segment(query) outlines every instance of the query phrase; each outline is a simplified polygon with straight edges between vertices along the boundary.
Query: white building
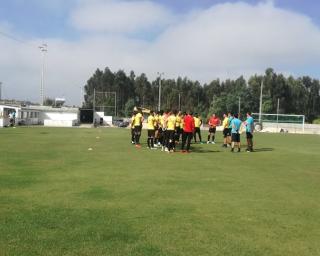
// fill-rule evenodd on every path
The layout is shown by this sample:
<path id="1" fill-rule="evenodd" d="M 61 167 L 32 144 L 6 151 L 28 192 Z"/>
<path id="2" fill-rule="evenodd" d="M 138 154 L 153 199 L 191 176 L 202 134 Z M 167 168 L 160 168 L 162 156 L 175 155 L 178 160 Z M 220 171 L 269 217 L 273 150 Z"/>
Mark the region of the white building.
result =
<path id="1" fill-rule="evenodd" d="M 9 126 L 10 124 L 10 116 L 9 118 L 10 113 L 14 112 L 16 113 L 16 117 L 20 114 L 21 108 L 18 106 L 12 105 L 0 105 L 0 128 L 3 127 Z"/>
<path id="2" fill-rule="evenodd" d="M 42 125 L 52 127 L 71 127 L 79 124 L 79 108 L 61 107 L 57 108 L 46 106 L 18 106 L 0 105 L 0 127 L 10 126 L 10 120 L 9 115 L 12 111 L 16 113 L 16 117 L 15 122 L 17 126 L 19 124 L 24 125 Z"/>

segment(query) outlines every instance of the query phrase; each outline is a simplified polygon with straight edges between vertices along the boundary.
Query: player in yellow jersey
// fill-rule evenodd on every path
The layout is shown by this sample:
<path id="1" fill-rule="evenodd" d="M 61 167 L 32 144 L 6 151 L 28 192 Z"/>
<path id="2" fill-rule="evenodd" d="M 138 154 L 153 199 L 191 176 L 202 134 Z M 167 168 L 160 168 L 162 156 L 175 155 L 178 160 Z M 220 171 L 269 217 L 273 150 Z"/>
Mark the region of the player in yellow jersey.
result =
<path id="1" fill-rule="evenodd" d="M 176 111 L 171 111 L 168 113 L 167 122 L 166 132 L 167 136 L 167 149 L 166 151 L 170 152 L 174 152 L 175 146 L 175 136 L 176 118 Z"/>
<path id="2" fill-rule="evenodd" d="M 163 112 L 162 110 L 158 112 L 158 147 L 162 146 L 163 138 Z"/>
<path id="3" fill-rule="evenodd" d="M 202 143 L 201 132 L 200 128 L 202 124 L 202 120 L 201 119 L 197 113 L 196 112 L 193 118 L 194 118 L 195 127 L 194 136 L 194 140 L 195 144 L 197 142 L 196 138 L 196 134 L 198 134 L 199 138 L 199 142 Z"/>
<path id="4" fill-rule="evenodd" d="M 182 117 L 182 114 L 180 110 L 176 116 L 176 129 L 175 136 L 175 140 L 178 144 L 180 137 L 181 133 L 181 129 L 180 127 L 182 120 L 181 115 Z"/>
<path id="5" fill-rule="evenodd" d="M 157 146 L 158 145 L 159 135 L 159 121 L 160 123 L 159 116 L 159 112 L 155 113 L 154 111 L 154 121 L 155 131 L 154 142 L 154 146 Z"/>
<path id="6" fill-rule="evenodd" d="M 223 118 L 224 118 L 222 123 L 223 129 L 223 146 L 221 146 L 227 148 L 228 143 L 229 129 L 229 124 L 230 126 L 229 122 L 230 122 L 228 117 L 225 113 L 223 116 Z"/>
<path id="7" fill-rule="evenodd" d="M 134 144 L 135 144 L 135 134 L 134 127 L 134 123 L 136 112 L 133 112 L 131 119 L 131 121 L 130 125 L 131 129 L 130 128 L 131 132 L 131 143 Z"/>
<path id="8" fill-rule="evenodd" d="M 162 143 L 161 141 L 162 147 L 162 151 L 168 151 L 167 144 L 168 137 L 167 128 L 168 115 L 169 111 L 165 111 L 162 116 L 161 122 L 162 130 Z"/>
<path id="9" fill-rule="evenodd" d="M 154 144 L 155 128 L 155 118 L 153 110 L 152 112 L 151 110 L 147 120 L 148 137 L 147 142 L 149 150 L 150 149 L 155 149 L 157 148 L 154 148 Z"/>
<path id="10" fill-rule="evenodd" d="M 141 132 L 142 128 L 143 116 L 141 110 L 137 112 L 134 119 L 134 123 L 135 139 L 135 145 L 138 149 L 139 148 L 141 147 L 140 142 Z"/>

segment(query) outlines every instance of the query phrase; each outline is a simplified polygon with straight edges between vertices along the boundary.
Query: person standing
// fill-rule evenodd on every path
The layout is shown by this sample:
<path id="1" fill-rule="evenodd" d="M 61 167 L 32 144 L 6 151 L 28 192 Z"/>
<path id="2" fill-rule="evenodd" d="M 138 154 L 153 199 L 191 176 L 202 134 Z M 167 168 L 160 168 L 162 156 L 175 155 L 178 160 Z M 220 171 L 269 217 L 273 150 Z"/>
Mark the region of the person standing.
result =
<path id="1" fill-rule="evenodd" d="M 247 112 L 247 118 L 244 124 L 245 124 L 246 128 L 246 132 L 247 146 L 247 152 L 253 152 L 253 138 L 254 124 L 254 120 L 252 116 L 251 117 L 251 112 Z"/>
<path id="2" fill-rule="evenodd" d="M 192 138 L 194 133 L 195 127 L 194 119 L 192 116 L 192 112 L 187 112 L 189 113 L 185 115 L 183 123 L 184 128 L 183 129 L 182 141 L 181 148 L 181 152 L 184 153 L 189 153 L 190 151 L 190 146 Z M 185 151 L 185 146 L 187 142 L 186 150 Z"/>
<path id="3" fill-rule="evenodd" d="M 231 135 L 232 139 L 231 152 L 234 152 L 234 148 L 236 144 L 239 153 L 241 151 L 240 138 L 240 130 L 242 122 L 238 119 L 238 114 L 234 114 L 234 117 L 232 121 L 231 122 L 232 129 L 231 132 L 232 133 Z"/>
<path id="4" fill-rule="evenodd" d="M 176 116 L 176 124 L 175 128 L 176 126 L 175 130 L 176 128 L 175 135 L 175 140 L 178 144 L 179 142 L 181 133 L 182 133 L 180 126 L 181 126 L 182 118 L 182 114 L 180 110 Z"/>
<path id="5" fill-rule="evenodd" d="M 228 137 L 230 132 L 229 131 L 229 119 L 227 115 L 225 114 L 222 116 L 224 117 L 222 125 L 223 127 L 223 144 L 222 146 L 226 148 L 227 148 L 228 142 Z"/>
<path id="6" fill-rule="evenodd" d="M 231 123 L 234 117 L 233 116 L 229 111 L 228 115 L 229 123 L 228 129 L 227 142 L 230 147 L 231 145 L 232 138 L 231 137 L 232 125 Z"/>
<path id="7" fill-rule="evenodd" d="M 160 150 L 164 151 L 168 151 L 167 144 L 168 136 L 167 129 L 167 125 L 169 114 L 169 112 L 171 111 L 167 110 L 163 113 L 162 118 L 162 136 L 163 134 L 162 139 L 162 149 Z"/>
<path id="8" fill-rule="evenodd" d="M 195 129 L 194 130 L 194 140 L 195 144 L 197 142 L 196 138 L 196 134 L 198 134 L 200 144 L 201 142 L 202 144 L 201 132 L 200 128 L 202 124 L 202 120 L 201 119 L 198 115 L 199 114 L 195 113 L 194 120 Z"/>
<path id="9" fill-rule="evenodd" d="M 135 145 L 137 148 L 141 148 L 140 141 L 141 133 L 142 129 L 143 117 L 141 110 L 139 110 L 135 116 L 134 121 L 135 140 Z"/>
<path id="10" fill-rule="evenodd" d="M 173 111 L 169 112 L 167 120 L 167 144 L 168 152 L 174 152 L 175 148 L 175 135 L 176 117 L 176 111 Z"/>
<path id="11" fill-rule="evenodd" d="M 155 119 L 154 112 L 152 111 L 150 111 L 150 113 L 148 117 L 147 122 L 148 135 L 147 144 L 149 149 L 157 149 L 154 146 L 155 128 Z"/>
<path id="12" fill-rule="evenodd" d="M 131 118 L 131 126 L 130 124 L 131 128 L 131 143 L 134 144 L 135 144 L 135 131 L 134 127 L 135 129 L 134 123 L 135 119 L 135 115 L 138 113 L 135 111 L 134 111 Z"/>
<path id="13" fill-rule="evenodd" d="M 209 123 L 209 132 L 207 142 L 208 145 L 210 142 L 210 137 L 212 136 L 211 144 L 215 144 L 215 139 L 216 127 L 220 125 L 221 122 L 219 118 L 214 114 L 213 113 L 209 120 L 208 125 Z"/>

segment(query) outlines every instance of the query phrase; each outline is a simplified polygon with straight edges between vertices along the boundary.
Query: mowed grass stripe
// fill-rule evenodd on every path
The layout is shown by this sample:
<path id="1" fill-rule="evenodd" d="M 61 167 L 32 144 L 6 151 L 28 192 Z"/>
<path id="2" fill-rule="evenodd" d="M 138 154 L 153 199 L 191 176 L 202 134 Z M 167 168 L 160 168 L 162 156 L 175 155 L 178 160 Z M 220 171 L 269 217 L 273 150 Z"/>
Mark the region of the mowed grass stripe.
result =
<path id="1" fill-rule="evenodd" d="M 291 255 L 320 255 L 320 223 L 320 205 L 318 197 L 320 190 L 320 163 L 318 151 L 320 136 L 283 134 L 255 134 L 256 153 L 230 153 L 228 149 L 221 148 L 222 134 L 217 134 L 217 145 L 193 145 L 192 154 L 168 153 L 148 150 L 145 143 L 146 132 L 142 135 L 143 148 L 139 150 L 130 144 L 130 135 L 128 129 L 94 129 L 19 128 L 0 130 L 2 145 L 0 149 L 0 255 Z"/>

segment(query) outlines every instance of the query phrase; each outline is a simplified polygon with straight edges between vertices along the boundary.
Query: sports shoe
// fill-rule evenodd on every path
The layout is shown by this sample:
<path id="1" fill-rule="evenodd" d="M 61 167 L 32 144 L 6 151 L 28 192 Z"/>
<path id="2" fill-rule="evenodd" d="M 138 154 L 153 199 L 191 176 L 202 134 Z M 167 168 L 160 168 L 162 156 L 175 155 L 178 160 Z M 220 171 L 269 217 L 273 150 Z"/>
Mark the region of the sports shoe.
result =
<path id="1" fill-rule="evenodd" d="M 213 142 L 212 140 L 211 144 L 215 144 L 214 140 Z"/>
<path id="2" fill-rule="evenodd" d="M 169 152 L 168 148 L 166 146 L 165 151 L 165 152 Z"/>
<path id="3" fill-rule="evenodd" d="M 161 149 L 161 151 L 164 151 L 164 146 L 162 146 Z"/>
<path id="4" fill-rule="evenodd" d="M 131 144 L 135 144 L 135 142 L 133 141 L 131 141 Z"/>
<path id="5" fill-rule="evenodd" d="M 208 142 L 207 140 L 207 144 L 210 144 L 209 140 Z"/>
<path id="6" fill-rule="evenodd" d="M 149 149 L 153 150 L 157 150 L 157 148 L 156 147 L 152 147 Z"/>

